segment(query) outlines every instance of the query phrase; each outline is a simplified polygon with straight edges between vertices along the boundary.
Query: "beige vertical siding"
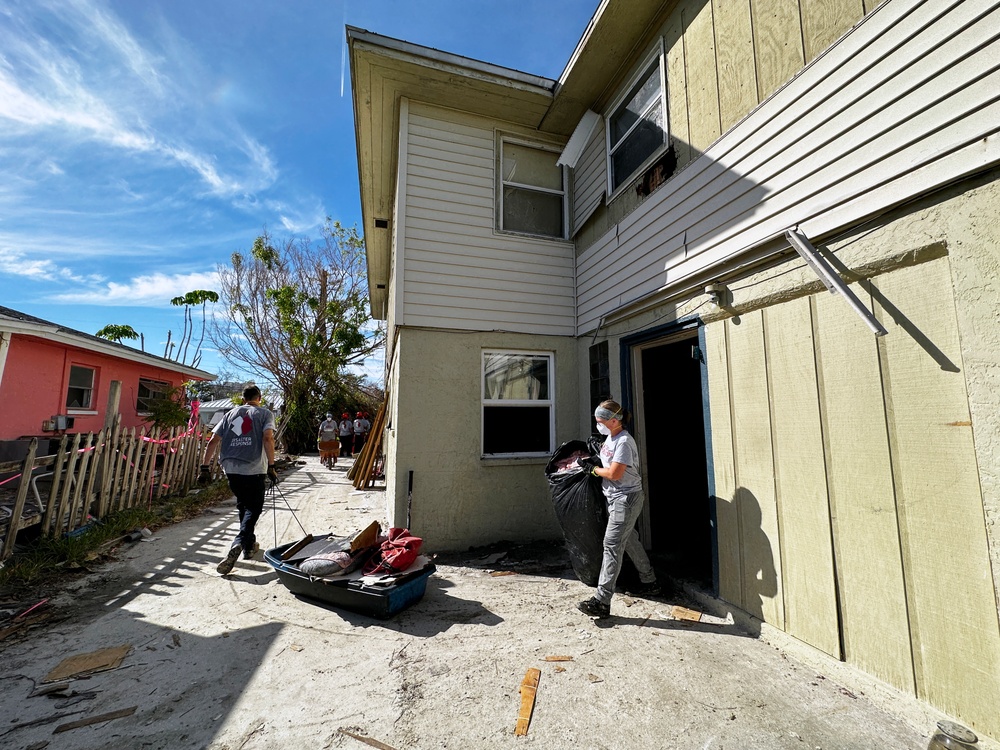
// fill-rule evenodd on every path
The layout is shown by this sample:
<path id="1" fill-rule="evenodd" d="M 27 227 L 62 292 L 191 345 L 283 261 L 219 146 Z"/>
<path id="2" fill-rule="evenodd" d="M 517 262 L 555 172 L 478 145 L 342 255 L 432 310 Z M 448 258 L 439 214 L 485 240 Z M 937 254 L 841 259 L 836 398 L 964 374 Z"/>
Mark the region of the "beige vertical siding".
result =
<path id="1" fill-rule="evenodd" d="M 880 275 L 855 287 L 890 333 L 877 341 L 841 298 L 825 294 L 799 298 L 710 325 L 706 335 L 718 518 L 720 595 L 829 654 L 842 657 L 900 689 L 908 691 L 988 736 L 1000 735 L 1000 627 L 948 258 L 941 257 Z M 732 548 L 738 539 L 739 563 Z"/>
<path id="2" fill-rule="evenodd" d="M 495 231 L 495 134 L 491 122 L 410 101 L 406 153 L 405 240 L 402 295 L 406 325 L 567 335 L 573 333 L 574 295 L 574 255 L 571 243 L 524 237 Z"/>
<path id="3" fill-rule="evenodd" d="M 840 648 L 831 529 L 820 413 L 817 401 L 817 376 L 813 354 L 814 344 L 809 298 L 801 299 L 763 310 L 766 332 L 766 354 L 771 415 L 776 501 L 780 521 L 785 620 L 787 632 L 835 657 L 840 657 Z"/>

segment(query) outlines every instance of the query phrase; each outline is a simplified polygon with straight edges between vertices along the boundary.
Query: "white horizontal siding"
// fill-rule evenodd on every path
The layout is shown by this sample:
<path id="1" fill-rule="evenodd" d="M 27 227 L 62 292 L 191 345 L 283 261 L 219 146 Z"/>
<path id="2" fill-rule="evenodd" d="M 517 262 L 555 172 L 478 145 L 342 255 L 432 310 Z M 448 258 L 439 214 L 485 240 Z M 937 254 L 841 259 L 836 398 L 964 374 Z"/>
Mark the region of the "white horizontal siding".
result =
<path id="1" fill-rule="evenodd" d="M 605 194 L 607 178 L 607 170 L 605 150 L 605 122 L 603 116 L 599 121 L 585 147 L 576 168 L 573 172 L 572 233 L 576 233 L 601 203 Z"/>
<path id="2" fill-rule="evenodd" d="M 1000 161 L 1000 44 L 1000 11 L 996 0 L 890 0 L 770 98 L 578 258 L 578 331 L 584 332 L 622 304 L 660 289 L 683 286 L 685 281 L 725 262 L 774 234 L 797 224 L 811 238 L 828 234 L 934 188 Z"/>
<path id="3" fill-rule="evenodd" d="M 574 252 L 570 243 L 519 237 L 495 231 L 495 133 L 491 122 L 410 101 L 407 121 L 405 235 L 403 282 L 404 321 L 406 325 L 479 330 L 505 330 L 556 335 L 573 335 L 575 328 Z"/>

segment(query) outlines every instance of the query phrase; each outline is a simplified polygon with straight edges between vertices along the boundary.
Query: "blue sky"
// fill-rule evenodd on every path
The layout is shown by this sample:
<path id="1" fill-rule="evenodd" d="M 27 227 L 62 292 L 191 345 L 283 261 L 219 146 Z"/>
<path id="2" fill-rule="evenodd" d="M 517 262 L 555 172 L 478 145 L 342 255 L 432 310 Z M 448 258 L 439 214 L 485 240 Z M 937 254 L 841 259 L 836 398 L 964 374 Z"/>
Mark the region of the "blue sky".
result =
<path id="1" fill-rule="evenodd" d="M 316 236 L 326 215 L 348 226 L 361 223 L 349 74 L 344 49 L 344 24 L 553 79 L 558 78 L 597 6 L 598 0 L 261 0 L 1 0 L 0 5 L 0 304 L 92 334 L 108 323 L 128 324 L 145 335 L 146 351 L 162 355 L 168 328 L 177 339 L 183 325 L 181 310 L 168 301 L 193 289 L 216 289 L 215 268 L 237 250 L 246 251 L 265 225 L 274 236 Z M 207 349 L 200 367 L 210 371 L 233 370 Z M 369 372 L 381 373 L 378 359 L 367 362 Z"/>

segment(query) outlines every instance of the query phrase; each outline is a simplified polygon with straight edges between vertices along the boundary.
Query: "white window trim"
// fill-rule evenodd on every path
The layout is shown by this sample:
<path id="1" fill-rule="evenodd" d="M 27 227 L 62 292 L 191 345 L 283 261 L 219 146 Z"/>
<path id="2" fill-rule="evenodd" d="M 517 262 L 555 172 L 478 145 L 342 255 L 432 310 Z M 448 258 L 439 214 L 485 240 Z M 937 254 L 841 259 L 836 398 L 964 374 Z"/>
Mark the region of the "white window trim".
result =
<path id="1" fill-rule="evenodd" d="M 72 376 L 72 369 L 74 368 L 90 370 L 91 375 L 89 390 L 90 394 L 90 401 L 87 406 L 73 407 L 66 405 L 63 407 L 68 411 L 72 410 L 77 413 L 89 411 L 95 408 L 94 404 L 96 393 L 96 379 L 98 368 L 87 364 L 78 364 L 70 362 L 70 367 L 67 376 L 66 389 L 63 400 L 65 404 L 69 397 L 69 390 L 79 386 L 72 386 L 69 382 Z"/>
<path id="2" fill-rule="evenodd" d="M 605 126 L 606 190 L 606 205 L 610 203 L 629 186 L 636 175 L 640 174 L 669 148 L 670 138 L 670 128 L 667 95 L 666 61 L 663 40 L 660 36 L 652 49 L 635 69 L 618 95 L 604 112 Z M 661 88 L 660 101 L 665 129 L 664 143 L 658 148 L 631 174 L 616 189 L 612 188 L 614 180 L 611 149 L 611 116 L 625 100 L 631 90 L 639 81 L 641 77 L 658 58 Z"/>
<path id="3" fill-rule="evenodd" d="M 486 460 L 502 460 L 549 457 L 555 449 L 555 412 L 556 398 L 555 389 L 556 381 L 555 372 L 556 360 L 554 351 L 544 350 L 519 350 L 499 348 L 486 348 L 481 351 L 480 368 L 480 440 L 481 459 Z M 502 406 L 549 406 L 549 449 L 544 452 L 497 453 L 487 454 L 482 451 L 485 439 L 485 426 L 483 416 L 483 410 L 486 405 L 496 405 L 502 402 Z M 543 356 L 549 359 L 548 375 L 549 381 L 548 386 L 549 398 L 544 400 L 512 399 L 495 400 L 485 398 L 486 385 L 485 381 L 486 375 L 485 367 L 486 357 L 491 354 L 520 355 L 536 357 Z"/>
<path id="4" fill-rule="evenodd" d="M 500 233 L 555 242 L 566 242 L 569 235 L 569 178 L 567 166 L 558 164 L 561 171 L 563 187 L 561 191 L 549 189 L 539 186 L 505 181 L 503 174 L 503 144 L 509 143 L 561 155 L 561 149 L 551 144 L 526 139 L 497 131 L 496 168 L 496 200 L 497 212 L 495 224 L 495 230 Z M 504 208 L 504 187 L 509 186 L 562 196 L 562 232 L 560 236 L 537 234 L 507 229 L 503 226 Z"/>

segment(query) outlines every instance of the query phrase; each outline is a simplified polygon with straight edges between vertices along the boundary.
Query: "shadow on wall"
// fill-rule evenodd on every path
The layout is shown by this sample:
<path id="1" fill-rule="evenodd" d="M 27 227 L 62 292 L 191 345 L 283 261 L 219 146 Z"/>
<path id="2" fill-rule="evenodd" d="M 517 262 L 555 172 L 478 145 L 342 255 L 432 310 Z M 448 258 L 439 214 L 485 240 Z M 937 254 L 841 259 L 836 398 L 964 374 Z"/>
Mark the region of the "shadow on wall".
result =
<path id="1" fill-rule="evenodd" d="M 734 495 L 734 503 L 736 507 L 739 524 L 742 576 L 742 608 L 751 615 L 765 621 L 763 601 L 775 597 L 778 591 L 776 570 L 770 540 L 762 528 L 762 513 L 759 502 L 753 492 L 745 487 L 738 487 Z"/>

